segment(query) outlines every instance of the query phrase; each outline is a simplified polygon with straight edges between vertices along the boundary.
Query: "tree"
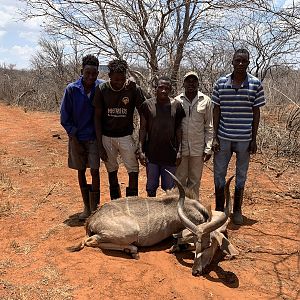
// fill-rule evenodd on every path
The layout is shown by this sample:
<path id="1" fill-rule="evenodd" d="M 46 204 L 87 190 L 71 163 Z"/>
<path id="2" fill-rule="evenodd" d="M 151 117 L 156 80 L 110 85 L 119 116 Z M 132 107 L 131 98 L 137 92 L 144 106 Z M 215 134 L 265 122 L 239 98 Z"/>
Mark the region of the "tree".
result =
<path id="1" fill-rule="evenodd" d="M 201 41 L 203 33 L 211 30 L 222 16 L 221 12 L 230 9 L 235 9 L 248 2 L 250 6 L 251 1 L 215 0 L 201 1 L 185 0 L 187 1 L 171 0 L 100 0 L 96 1 L 86 0 L 71 1 L 67 0 L 56 1 L 42 0 L 24 0 L 27 4 L 25 14 L 28 19 L 43 15 L 46 19 L 45 28 L 49 34 L 65 39 L 75 39 L 84 51 L 96 51 L 101 57 L 112 57 L 123 58 L 134 64 L 146 67 L 150 71 L 148 78 L 142 78 L 145 82 L 159 73 L 161 68 L 167 66 L 167 71 L 175 82 L 177 81 L 179 67 L 186 51 L 193 43 Z"/>
<path id="2" fill-rule="evenodd" d="M 78 59 L 76 49 L 76 45 L 72 44 L 73 48 L 71 57 L 66 54 L 66 45 L 61 43 L 54 39 L 44 37 L 39 42 L 39 49 L 33 57 L 32 56 L 31 63 L 34 77 L 33 84 L 36 94 L 35 96 L 38 101 L 43 102 L 45 107 L 52 110 L 58 108 L 66 85 L 70 82 L 74 81 L 80 75 L 80 64 L 78 64 Z"/>
<path id="3" fill-rule="evenodd" d="M 299 42 L 300 34 L 283 24 L 278 16 L 265 11 L 252 11 L 241 9 L 239 14 L 235 19 L 235 23 L 231 23 L 229 27 L 225 24 L 222 30 L 222 34 L 219 39 L 225 44 L 229 43 L 233 49 L 242 48 L 247 48 L 250 52 L 252 60 L 250 66 L 251 73 L 262 80 L 266 77 L 267 73 L 275 67 L 284 64 L 288 66 L 297 65 L 299 62 L 299 57 L 297 58 L 297 53 L 300 54 L 300 44 Z"/>
<path id="4" fill-rule="evenodd" d="M 204 45 L 209 45 L 208 49 L 218 49 L 224 47 L 232 51 L 240 46 L 245 46 L 251 51 L 255 62 L 253 69 L 256 75 L 263 78 L 268 70 L 275 64 L 290 59 L 285 55 L 291 52 L 299 38 L 295 30 L 287 29 L 287 21 L 291 23 L 294 12 L 286 8 L 277 9 L 275 14 L 272 0 L 208 0 L 204 1 L 190 0 L 183 1 L 175 0 L 82 0 L 75 1 L 65 0 L 56 1 L 43 0 L 21 0 L 27 3 L 27 9 L 23 12 L 26 18 L 45 17 L 45 30 L 57 39 L 71 40 L 78 45 L 78 50 L 92 52 L 99 55 L 102 61 L 113 57 L 126 59 L 132 65 L 148 70 L 148 75 L 132 69 L 131 72 L 141 80 L 145 85 L 149 85 L 153 78 L 163 73 L 168 73 L 176 84 L 180 67 L 186 64 L 193 55 L 200 57 L 209 57 Z"/>

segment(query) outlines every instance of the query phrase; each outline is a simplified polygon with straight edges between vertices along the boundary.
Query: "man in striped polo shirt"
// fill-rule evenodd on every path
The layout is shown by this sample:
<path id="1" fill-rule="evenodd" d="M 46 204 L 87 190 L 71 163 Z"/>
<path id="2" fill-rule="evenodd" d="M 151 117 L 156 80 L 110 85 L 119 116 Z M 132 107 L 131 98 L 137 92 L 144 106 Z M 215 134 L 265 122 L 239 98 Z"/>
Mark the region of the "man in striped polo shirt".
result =
<path id="1" fill-rule="evenodd" d="M 249 52 L 244 49 L 239 49 L 234 54 L 232 62 L 234 72 L 218 79 L 214 87 L 212 97 L 212 101 L 214 105 L 213 113 L 214 131 L 213 147 L 214 155 L 214 176 L 215 188 L 216 210 L 223 211 L 225 199 L 224 196 L 225 178 L 227 173 L 227 168 L 234 151 L 236 154 L 236 178 L 232 222 L 238 225 L 243 225 L 243 218 L 241 209 L 243 198 L 244 189 L 250 158 L 250 154 L 256 153 L 257 149 L 256 139 L 260 116 L 260 107 L 265 104 L 265 100 L 263 88 L 259 79 L 246 72 L 249 64 Z"/>

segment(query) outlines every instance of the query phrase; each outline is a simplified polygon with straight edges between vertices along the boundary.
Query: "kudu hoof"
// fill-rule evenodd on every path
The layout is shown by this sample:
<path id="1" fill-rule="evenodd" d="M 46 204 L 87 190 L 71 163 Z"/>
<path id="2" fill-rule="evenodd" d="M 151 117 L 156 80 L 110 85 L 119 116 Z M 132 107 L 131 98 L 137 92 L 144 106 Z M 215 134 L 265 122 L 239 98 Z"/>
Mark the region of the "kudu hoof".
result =
<path id="1" fill-rule="evenodd" d="M 192 275 L 196 277 L 198 277 L 202 275 L 200 271 L 198 270 L 194 271 L 192 271 Z"/>
<path id="2" fill-rule="evenodd" d="M 139 253 L 131 253 L 132 258 L 136 259 L 137 260 L 141 259 L 140 258 Z"/>
<path id="3" fill-rule="evenodd" d="M 166 250 L 166 252 L 172 254 L 176 252 L 179 252 L 180 250 L 179 246 L 177 245 L 173 245 L 170 249 Z"/>

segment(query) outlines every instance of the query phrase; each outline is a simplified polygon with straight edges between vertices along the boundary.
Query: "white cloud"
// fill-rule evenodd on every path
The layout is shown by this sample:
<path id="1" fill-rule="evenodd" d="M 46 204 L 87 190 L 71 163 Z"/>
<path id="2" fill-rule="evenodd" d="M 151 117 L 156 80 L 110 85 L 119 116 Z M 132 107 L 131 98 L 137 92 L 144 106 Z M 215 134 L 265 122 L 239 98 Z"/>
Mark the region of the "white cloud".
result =
<path id="1" fill-rule="evenodd" d="M 0 64 L 4 64 L 8 65 L 11 64 L 16 65 L 16 67 L 20 69 L 24 69 L 29 68 L 31 56 L 35 53 L 38 48 L 39 47 L 31 47 L 27 45 L 23 46 L 18 45 L 14 45 L 14 46 L 8 49 L 9 48 L 0 47 L 0 52 L 1 56 L 0 60 Z"/>
<path id="2" fill-rule="evenodd" d="M 0 30 L 0 38 L 4 36 L 7 32 L 4 30 Z"/>
<path id="3" fill-rule="evenodd" d="M 38 43 L 41 33 L 41 29 L 40 25 L 42 22 L 42 18 L 22 21 L 21 16 L 19 11 L 25 7 L 25 2 L 18 0 L 0 0 L 0 38 L 1 42 L 0 53 L 1 53 L 0 62 L 8 64 L 15 64 L 17 68 L 30 68 L 30 59 L 38 47 Z"/>
<path id="4" fill-rule="evenodd" d="M 17 57 L 22 56 L 23 60 L 26 56 L 28 58 L 34 53 L 36 49 L 35 47 L 31 47 L 27 45 L 23 46 L 18 45 L 14 45 L 11 49 L 12 53 L 13 54 Z"/>
<path id="5" fill-rule="evenodd" d="M 295 4 L 295 6 L 300 4 L 300 1 L 298 0 L 285 0 L 287 1 L 283 1 L 282 7 L 285 8 L 293 7 Z"/>
<path id="6" fill-rule="evenodd" d="M 39 39 L 39 35 L 36 34 L 38 33 L 31 31 L 22 31 L 19 33 L 19 37 L 26 40 L 30 41 L 34 43 L 37 43 Z"/>
<path id="7" fill-rule="evenodd" d="M 42 17 L 35 17 L 35 18 L 24 21 L 22 25 L 27 28 L 31 30 L 38 31 L 39 31 L 41 27 L 41 23 L 42 24 L 44 19 L 46 18 Z"/>
<path id="8" fill-rule="evenodd" d="M 12 6 L 8 6 L 4 5 L 3 7 L 1 4 L 0 19 L 0 27 L 4 27 L 13 22 L 15 21 L 13 19 L 16 15 L 16 8 Z"/>
<path id="9" fill-rule="evenodd" d="M 8 52 L 8 49 L 3 47 L 0 47 L 0 53 L 2 54 Z"/>

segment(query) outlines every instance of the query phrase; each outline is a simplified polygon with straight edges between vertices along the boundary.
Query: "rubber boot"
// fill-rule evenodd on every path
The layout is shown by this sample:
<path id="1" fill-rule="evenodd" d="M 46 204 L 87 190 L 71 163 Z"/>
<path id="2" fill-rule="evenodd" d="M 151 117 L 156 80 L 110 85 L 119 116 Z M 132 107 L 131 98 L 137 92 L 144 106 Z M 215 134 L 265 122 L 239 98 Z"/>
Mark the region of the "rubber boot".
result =
<path id="1" fill-rule="evenodd" d="M 96 210 L 97 210 L 98 206 L 100 202 L 100 191 L 95 191 L 97 192 L 90 191 L 89 194 L 89 201 L 90 209 L 91 213 Z"/>
<path id="2" fill-rule="evenodd" d="M 81 192 L 84 205 L 84 208 L 83 212 L 79 214 L 79 220 L 85 220 L 88 216 L 89 218 L 90 212 L 91 214 L 89 199 L 89 194 L 91 187 L 91 185 L 87 185 L 86 187 L 81 187 Z"/>
<path id="3" fill-rule="evenodd" d="M 121 198 L 121 194 L 120 185 L 116 185 L 118 186 L 110 186 L 110 196 L 111 200 L 112 200 L 116 199 Z"/>
<path id="4" fill-rule="evenodd" d="M 235 188 L 234 197 L 233 211 L 233 215 L 232 220 L 234 224 L 238 225 L 242 225 L 243 223 L 243 219 L 242 212 L 241 208 L 243 200 L 244 188 Z"/>
<path id="5" fill-rule="evenodd" d="M 138 189 L 132 189 L 129 187 L 127 187 L 126 190 L 126 197 L 133 196 L 138 196 Z"/>
<path id="6" fill-rule="evenodd" d="M 129 180 L 129 185 L 126 189 L 126 197 L 131 196 L 138 196 L 138 172 L 130 172 L 129 174 L 128 172 Z"/>
<path id="7" fill-rule="evenodd" d="M 120 186 L 118 182 L 118 178 L 117 174 L 118 170 L 111 172 L 108 173 L 110 189 L 110 196 L 111 200 L 121 198 L 121 193 Z"/>
<path id="8" fill-rule="evenodd" d="M 225 199 L 224 187 L 218 188 L 215 185 L 215 202 L 216 206 L 215 210 L 218 211 L 224 211 Z"/>
<path id="9" fill-rule="evenodd" d="M 147 196 L 150 197 L 156 197 L 156 191 L 147 191 Z"/>

